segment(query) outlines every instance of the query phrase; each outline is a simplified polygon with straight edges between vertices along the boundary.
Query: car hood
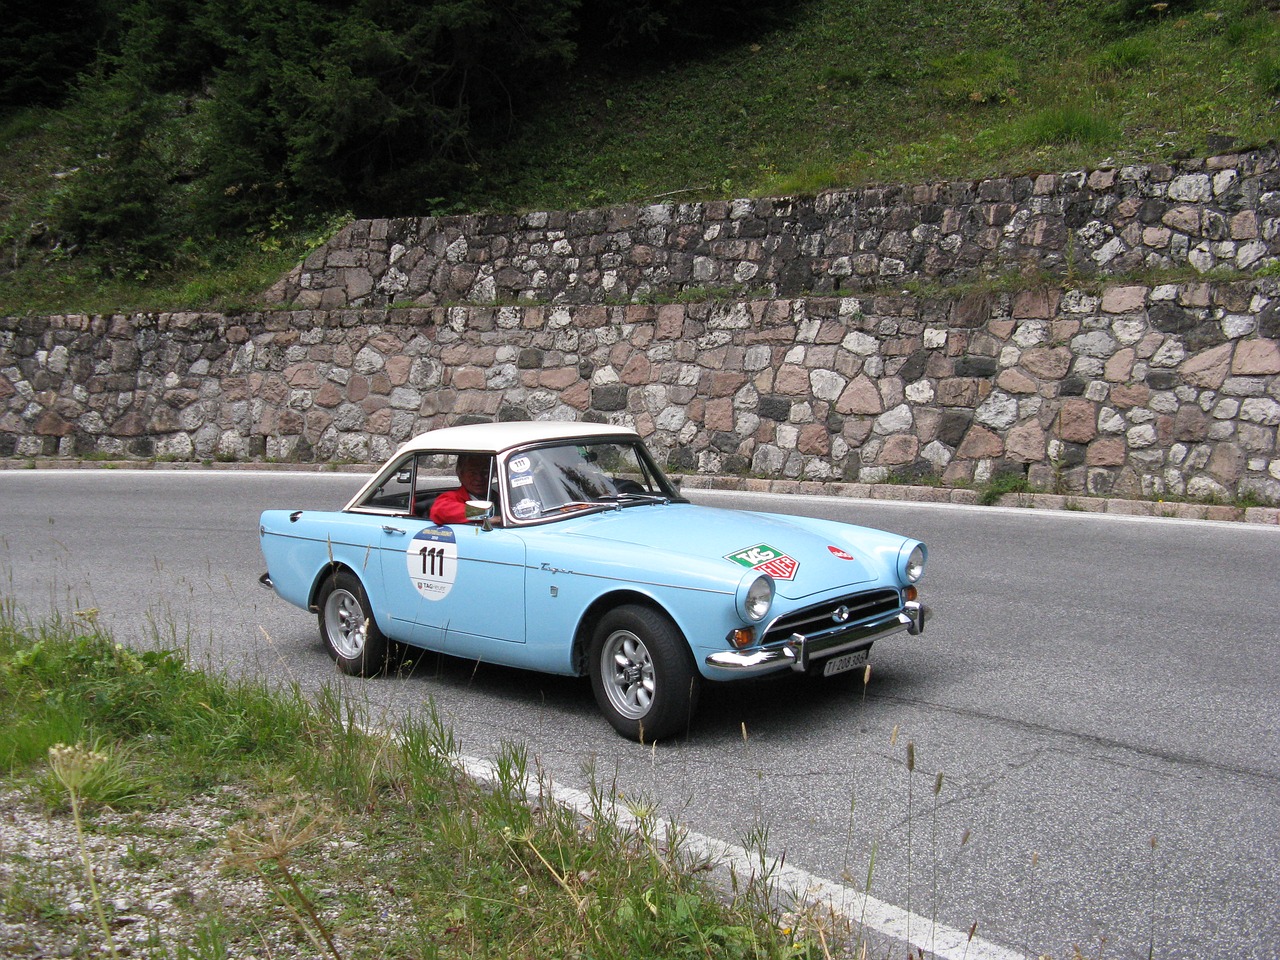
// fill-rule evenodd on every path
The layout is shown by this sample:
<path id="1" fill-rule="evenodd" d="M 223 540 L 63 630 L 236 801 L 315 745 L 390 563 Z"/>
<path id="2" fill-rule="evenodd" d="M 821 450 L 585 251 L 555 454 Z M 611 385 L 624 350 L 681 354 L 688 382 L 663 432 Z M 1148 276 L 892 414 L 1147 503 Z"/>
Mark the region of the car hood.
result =
<path id="1" fill-rule="evenodd" d="M 917 542 L 893 534 L 834 521 L 680 504 L 635 506 L 596 514 L 573 521 L 568 536 L 629 546 L 635 559 L 657 556 L 672 569 L 723 565 L 725 576 L 735 579 L 749 569 L 759 569 L 773 576 L 778 594 L 795 600 L 819 592 L 878 581 L 897 585 L 898 558 L 904 544 Z"/>

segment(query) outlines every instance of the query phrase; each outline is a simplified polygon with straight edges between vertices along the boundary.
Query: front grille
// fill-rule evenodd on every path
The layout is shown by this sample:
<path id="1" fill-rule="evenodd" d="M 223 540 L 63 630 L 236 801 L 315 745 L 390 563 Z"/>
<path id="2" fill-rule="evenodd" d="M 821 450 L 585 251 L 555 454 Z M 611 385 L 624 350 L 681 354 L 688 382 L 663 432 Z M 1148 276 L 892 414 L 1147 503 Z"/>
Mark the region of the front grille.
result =
<path id="1" fill-rule="evenodd" d="M 893 613 L 901 609 L 902 600 L 898 590 L 880 589 L 832 599 L 783 616 L 769 626 L 762 641 L 764 645 L 785 641 L 797 633 L 811 639 L 834 638 L 843 632 L 864 623 Z M 847 616 L 841 617 L 837 612 L 847 612 Z"/>

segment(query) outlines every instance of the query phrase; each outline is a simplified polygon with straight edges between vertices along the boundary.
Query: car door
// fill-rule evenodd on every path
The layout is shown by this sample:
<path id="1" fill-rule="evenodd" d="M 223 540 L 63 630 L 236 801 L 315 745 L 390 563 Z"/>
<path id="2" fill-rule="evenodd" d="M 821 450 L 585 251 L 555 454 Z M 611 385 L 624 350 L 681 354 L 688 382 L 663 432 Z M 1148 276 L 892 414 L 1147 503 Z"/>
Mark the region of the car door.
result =
<path id="1" fill-rule="evenodd" d="M 424 599 L 413 573 L 427 561 L 422 555 L 431 545 L 416 536 L 423 528 L 430 527 L 429 523 L 415 518 L 399 517 L 387 517 L 381 521 L 378 556 L 383 609 L 374 608 L 380 622 L 384 611 L 388 619 L 383 630 L 395 638 L 419 646 L 426 645 L 425 628 L 419 620 Z"/>
<path id="2" fill-rule="evenodd" d="M 502 663 L 518 662 L 522 656 L 509 645 L 524 644 L 526 636 L 525 607 L 525 545 L 522 535 L 498 526 L 488 530 L 469 524 L 438 526 L 426 523 L 407 538 L 396 590 L 415 597 L 415 642 L 435 650 Z"/>

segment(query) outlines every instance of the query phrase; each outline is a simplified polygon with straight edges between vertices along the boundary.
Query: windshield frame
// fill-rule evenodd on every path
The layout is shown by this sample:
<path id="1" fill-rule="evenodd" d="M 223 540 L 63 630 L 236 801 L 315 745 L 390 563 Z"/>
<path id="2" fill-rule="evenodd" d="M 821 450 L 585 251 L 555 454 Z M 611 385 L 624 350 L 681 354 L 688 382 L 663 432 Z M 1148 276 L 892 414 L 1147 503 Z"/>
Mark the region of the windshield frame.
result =
<path id="1" fill-rule="evenodd" d="M 506 452 L 499 457 L 499 469 L 504 515 L 508 525 L 516 527 L 535 526 L 590 514 L 649 504 L 686 503 L 677 488 L 656 463 L 643 441 L 632 436 L 592 436 L 528 444 Z M 557 470 L 557 459 L 548 455 L 549 451 L 593 447 L 627 448 L 633 455 L 640 475 L 635 477 L 630 469 L 611 476 L 602 468 L 596 468 L 594 460 L 583 457 L 582 462 L 595 470 L 590 479 L 609 481 L 613 490 L 587 490 L 585 482 L 579 483 L 575 492 L 582 495 L 559 499 L 538 497 L 536 507 L 521 506 L 532 498 L 522 495 L 525 486 L 534 487 L 541 493 L 555 492 L 557 486 L 568 491 L 563 465 L 548 483 L 539 484 L 534 474 Z M 619 481 L 638 486 L 638 490 L 619 490 Z"/>

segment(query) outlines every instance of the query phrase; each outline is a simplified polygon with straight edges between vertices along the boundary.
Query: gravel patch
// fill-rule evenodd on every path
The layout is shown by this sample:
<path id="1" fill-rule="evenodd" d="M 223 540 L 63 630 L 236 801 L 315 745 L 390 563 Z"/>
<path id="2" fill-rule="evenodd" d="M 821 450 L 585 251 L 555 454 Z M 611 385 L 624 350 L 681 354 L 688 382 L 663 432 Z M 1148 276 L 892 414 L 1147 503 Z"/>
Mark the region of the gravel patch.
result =
<path id="1" fill-rule="evenodd" d="M 143 813 L 100 810 L 85 818 L 85 841 L 116 950 L 121 957 L 171 957 L 269 960 L 330 956 L 318 950 L 255 872 L 227 867 L 229 826 L 244 819 L 254 802 L 231 787 L 221 787 L 180 807 Z M 52 813 L 24 791 L 0 789 L 0 958 L 94 958 L 110 956 L 86 880 L 74 820 L 69 812 Z M 327 836 L 308 848 L 304 868 L 326 908 L 325 923 L 332 926 L 341 910 L 315 874 L 340 865 L 360 845 L 342 836 Z M 335 940 L 376 939 L 388 932 L 386 917 L 377 925 L 346 926 L 335 932 Z M 353 953 L 339 946 L 345 958 Z"/>

